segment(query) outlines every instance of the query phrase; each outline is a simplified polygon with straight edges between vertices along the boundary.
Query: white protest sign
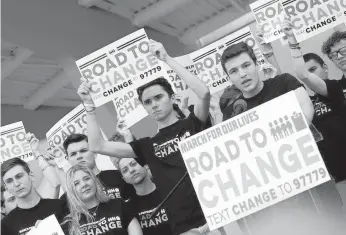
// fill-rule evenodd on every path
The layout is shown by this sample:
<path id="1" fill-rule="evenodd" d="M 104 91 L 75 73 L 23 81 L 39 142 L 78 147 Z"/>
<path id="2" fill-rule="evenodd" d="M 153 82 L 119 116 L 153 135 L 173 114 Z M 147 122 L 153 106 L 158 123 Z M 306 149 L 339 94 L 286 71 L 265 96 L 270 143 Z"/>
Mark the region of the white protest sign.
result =
<path id="1" fill-rule="evenodd" d="M 264 58 L 259 49 L 256 41 L 251 32 L 249 27 L 245 27 L 232 34 L 229 35 L 199 50 L 189 54 L 195 65 L 196 72 L 198 77 L 208 86 L 212 94 L 225 89 L 227 86 L 231 85 L 229 79 L 227 75 L 224 71 L 221 64 L 221 57 L 224 50 L 231 45 L 236 43 L 243 42 L 247 43 L 253 49 L 257 59 L 259 63 L 264 63 Z"/>
<path id="2" fill-rule="evenodd" d="M 56 123 L 46 134 L 46 139 L 47 137 L 48 144 L 54 151 L 55 156 L 59 158 L 61 157 L 65 157 L 66 154 L 63 145 L 64 140 L 70 135 L 75 133 L 86 134 L 87 129 L 86 114 L 83 104 L 80 104 Z"/>
<path id="3" fill-rule="evenodd" d="M 98 107 L 112 100 L 122 93 L 130 90 L 134 90 L 138 87 L 154 79 L 162 76 L 166 78 L 167 74 L 166 71 L 163 67 L 162 62 L 149 52 L 149 40 L 144 29 L 141 29 L 124 37 L 92 53 L 91 54 L 76 61 L 77 66 L 83 78 L 88 80 L 91 84 L 91 96 L 96 106 Z"/>
<path id="4" fill-rule="evenodd" d="M 144 118 L 148 115 L 147 111 L 146 111 L 138 98 L 137 92 L 135 91 L 128 91 L 128 92 L 120 96 L 114 100 L 113 101 L 117 114 L 118 118 L 118 122 L 120 121 L 124 121 L 124 125 L 128 127 L 130 127 Z"/>
<path id="5" fill-rule="evenodd" d="M 346 21 L 346 0 L 281 0 L 282 5 L 286 14 L 291 18 L 293 25 L 293 31 L 299 43 L 310 38 L 316 35 L 334 27 Z"/>
<path id="6" fill-rule="evenodd" d="M 281 29 L 280 25 L 283 20 L 283 15 L 282 13 L 283 9 L 280 0 L 259 0 L 249 5 L 252 11 L 258 24 L 262 25 L 263 29 L 265 43 L 266 42 L 268 43 L 276 40 L 280 38 L 284 35 Z"/>
<path id="7" fill-rule="evenodd" d="M 39 222 L 40 223 L 36 226 L 38 227 L 34 227 L 26 234 L 29 235 L 65 235 L 60 225 L 55 216 L 56 215 L 52 215 L 50 216 Z"/>
<path id="8" fill-rule="evenodd" d="M 0 145 L 1 151 L 1 156 L 0 163 L 12 158 L 18 157 L 27 162 L 33 160 L 34 158 L 31 147 L 25 137 L 26 133 L 22 121 L 14 123 L 5 126 L 1 126 L 0 129 L 1 141 Z"/>
<path id="9" fill-rule="evenodd" d="M 191 179 L 208 224 L 211 229 L 215 229 L 247 216 L 330 180 L 329 175 L 296 97 L 294 92 L 291 92 L 259 106 L 186 139 L 178 144 L 182 154 Z"/>
<path id="10" fill-rule="evenodd" d="M 169 82 L 171 83 L 174 88 L 178 93 L 184 91 L 188 89 L 188 87 L 184 81 L 178 76 L 176 72 L 167 65 L 165 65 L 167 70 L 168 78 Z M 196 75 L 197 75 L 195 67 L 193 62 L 189 55 L 184 55 L 182 56 L 173 58 L 177 61 L 177 62 L 188 70 L 192 73 Z"/>

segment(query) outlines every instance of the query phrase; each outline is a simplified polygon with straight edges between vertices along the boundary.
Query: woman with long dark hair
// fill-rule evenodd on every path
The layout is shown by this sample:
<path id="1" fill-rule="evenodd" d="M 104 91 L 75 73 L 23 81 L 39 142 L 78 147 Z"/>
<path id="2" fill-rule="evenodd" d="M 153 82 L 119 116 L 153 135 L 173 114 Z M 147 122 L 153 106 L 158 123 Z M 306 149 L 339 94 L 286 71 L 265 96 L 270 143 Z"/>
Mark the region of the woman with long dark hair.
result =
<path id="1" fill-rule="evenodd" d="M 75 165 L 68 170 L 66 177 L 66 183 L 68 203 L 70 211 L 70 215 L 66 218 L 64 226 L 66 234 L 75 235 L 93 234 L 116 235 L 142 235 L 142 231 L 138 221 L 130 211 L 125 203 L 119 200 L 114 200 L 110 199 L 103 190 L 103 187 L 101 183 L 88 167 L 81 165 Z"/>

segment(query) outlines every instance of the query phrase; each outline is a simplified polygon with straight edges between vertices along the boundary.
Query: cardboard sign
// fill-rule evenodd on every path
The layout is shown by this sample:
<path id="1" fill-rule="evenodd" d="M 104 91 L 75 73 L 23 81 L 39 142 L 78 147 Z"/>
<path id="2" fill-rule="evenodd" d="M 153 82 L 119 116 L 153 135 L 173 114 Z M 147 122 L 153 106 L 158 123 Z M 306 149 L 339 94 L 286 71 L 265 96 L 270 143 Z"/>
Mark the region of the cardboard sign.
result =
<path id="1" fill-rule="evenodd" d="M 65 235 L 65 234 L 62 229 L 54 214 L 50 216 L 41 221 L 40 222 L 36 228 L 34 227 L 26 234 L 29 235 Z"/>
<path id="2" fill-rule="evenodd" d="M 146 111 L 138 98 L 137 92 L 133 91 L 128 91 L 127 93 L 113 100 L 114 107 L 115 107 L 118 117 L 118 121 L 125 121 L 125 123 L 124 123 L 128 128 L 132 126 L 147 116 L 149 115 Z"/>
<path id="3" fill-rule="evenodd" d="M 0 127 L 1 136 L 0 138 L 1 142 L 0 145 L 1 151 L 1 155 L 0 164 L 5 161 L 12 158 L 18 157 L 27 162 L 33 160 L 34 158 L 30 144 L 25 138 L 26 132 L 24 127 L 22 121 L 14 123 L 4 126 Z"/>
<path id="4" fill-rule="evenodd" d="M 191 59 L 193 60 L 198 77 L 209 87 L 211 93 L 215 93 L 219 91 L 224 90 L 227 86 L 231 85 L 227 75 L 224 71 L 221 64 L 221 57 L 224 50 L 231 45 L 236 43 L 243 42 L 247 43 L 254 51 L 257 59 L 259 63 L 264 63 L 264 58 L 259 49 L 256 41 L 254 37 L 251 32 L 249 27 L 246 27 L 213 43 L 199 50 L 189 54 Z"/>
<path id="5" fill-rule="evenodd" d="M 179 146 L 195 190 L 209 226 L 212 230 L 218 228 L 284 200 L 330 180 L 329 175 L 296 97 L 293 91 L 241 114 L 180 142 Z"/>
<path id="6" fill-rule="evenodd" d="M 282 37 L 284 34 L 280 26 L 281 22 L 283 22 L 283 15 L 282 13 L 283 9 L 280 0 L 259 0 L 249 5 L 252 11 L 258 24 L 262 25 L 264 33 L 264 39 L 266 43 L 274 41 Z"/>
<path id="7" fill-rule="evenodd" d="M 168 77 L 169 82 L 170 82 L 176 91 L 176 92 L 180 92 L 184 91 L 188 89 L 188 87 L 184 81 L 178 76 L 176 72 L 167 65 L 166 66 Z M 193 62 L 189 55 L 185 55 L 183 56 L 173 58 L 177 61 L 177 62 L 188 70 L 192 73 L 196 75 L 197 75 L 197 73 Z"/>
<path id="8" fill-rule="evenodd" d="M 327 0 L 281 0 L 282 5 L 286 14 L 291 18 L 293 25 L 293 31 L 299 43 L 314 36 L 325 31 L 330 29 L 346 21 L 346 4 L 345 0 L 335 0 L 331 1 Z"/>
<path id="9" fill-rule="evenodd" d="M 129 90 L 134 90 L 138 87 L 154 79 L 162 76 L 167 77 L 166 71 L 163 67 L 162 62 L 149 52 L 149 40 L 144 29 L 141 29 L 104 47 L 76 61 L 77 67 L 78 67 L 83 78 L 87 80 L 91 83 L 91 92 L 92 98 L 96 106 L 98 107 L 110 101 Z"/>

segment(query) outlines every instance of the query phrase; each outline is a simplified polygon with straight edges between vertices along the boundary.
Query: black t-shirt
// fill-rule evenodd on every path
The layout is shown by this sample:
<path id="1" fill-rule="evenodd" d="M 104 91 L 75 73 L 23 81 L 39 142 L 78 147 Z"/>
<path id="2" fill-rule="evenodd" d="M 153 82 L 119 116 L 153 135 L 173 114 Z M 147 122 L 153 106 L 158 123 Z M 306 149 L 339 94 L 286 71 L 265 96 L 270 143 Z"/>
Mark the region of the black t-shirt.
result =
<path id="1" fill-rule="evenodd" d="M 54 199 L 41 199 L 37 205 L 32 208 L 28 209 L 23 209 L 18 207 L 12 210 L 1 222 L 1 233 L 4 235 L 23 235 L 29 232 L 38 220 L 42 220 L 54 214 L 59 222 L 63 222 L 63 219 L 66 214 L 65 207 L 62 200 Z"/>
<path id="2" fill-rule="evenodd" d="M 335 111 L 339 113 L 343 116 L 344 120 L 346 119 L 346 78 L 344 74 L 341 79 L 342 80 L 325 80 L 328 92 L 328 98 L 331 102 L 333 106 Z"/>
<path id="3" fill-rule="evenodd" d="M 346 121 L 339 113 L 335 111 L 334 107 L 335 108 L 330 100 L 320 95 L 315 95 L 311 97 L 313 103 L 315 112 L 313 123 L 316 127 L 318 131 L 323 135 L 323 140 L 317 143 L 322 156 L 329 172 L 335 179 L 336 182 L 342 181 L 346 179 L 346 171 L 344 166 L 346 166 L 346 160 L 344 152 L 344 145 L 346 138 Z"/>
<path id="4" fill-rule="evenodd" d="M 122 199 L 121 194 L 124 188 L 124 182 L 122 179 L 121 173 L 117 170 L 108 170 L 104 171 L 101 171 L 96 177 L 100 180 L 104 187 L 103 189 L 105 193 L 109 196 L 110 199 Z M 60 198 L 62 200 L 66 202 L 67 202 L 67 196 L 65 192 Z"/>
<path id="5" fill-rule="evenodd" d="M 128 205 L 120 200 L 116 200 L 112 199 L 106 203 L 100 203 L 97 207 L 89 209 L 89 211 L 94 218 L 94 222 L 88 223 L 86 218 L 83 214 L 81 217 L 80 224 L 80 230 L 83 235 L 93 234 L 112 235 L 126 235 L 128 234 L 127 230 L 128 226 L 132 220 L 135 217 Z"/>
<path id="6" fill-rule="evenodd" d="M 255 107 L 271 100 L 291 91 L 295 90 L 298 88 L 303 86 L 296 78 L 289 74 L 285 73 L 269 79 L 263 81 L 264 85 L 260 93 L 250 98 L 246 98 L 245 99 L 243 95 L 239 95 L 236 91 L 234 94 L 236 98 L 232 100 L 234 102 L 228 102 L 227 107 L 222 108 L 223 117 L 223 121 L 227 120 L 246 111 Z"/>
<path id="7" fill-rule="evenodd" d="M 171 228 L 169 222 L 169 217 L 166 210 L 163 206 L 151 219 L 150 215 L 157 207 L 162 200 L 157 190 L 154 191 L 147 195 L 140 196 L 138 195 L 133 196 L 128 203 L 135 214 L 141 226 L 144 235 L 150 235 L 161 234 L 168 235 L 172 234 Z"/>
<path id="8" fill-rule="evenodd" d="M 187 170 L 178 146 L 178 142 L 203 130 L 204 126 L 192 111 L 189 116 L 185 119 L 180 120 L 173 124 L 160 130 L 153 138 L 143 138 L 130 143 L 140 162 L 143 160 L 148 164 L 151 171 L 161 198 L 165 198 L 183 176 Z M 167 201 L 166 204 L 174 234 L 179 234 L 200 226 L 206 223 L 203 213 L 192 184 L 191 179 L 187 176 Z"/>

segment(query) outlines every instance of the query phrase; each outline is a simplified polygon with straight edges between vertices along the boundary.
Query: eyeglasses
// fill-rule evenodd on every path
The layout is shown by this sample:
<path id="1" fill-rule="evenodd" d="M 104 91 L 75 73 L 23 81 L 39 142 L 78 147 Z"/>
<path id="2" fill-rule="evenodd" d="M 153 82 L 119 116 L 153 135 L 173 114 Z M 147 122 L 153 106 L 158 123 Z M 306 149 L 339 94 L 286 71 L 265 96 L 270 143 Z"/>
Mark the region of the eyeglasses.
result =
<path id="1" fill-rule="evenodd" d="M 346 56 L 346 47 L 344 47 L 334 52 L 329 54 L 328 57 L 332 60 L 336 60 L 338 57 L 339 52 L 342 56 Z"/>

